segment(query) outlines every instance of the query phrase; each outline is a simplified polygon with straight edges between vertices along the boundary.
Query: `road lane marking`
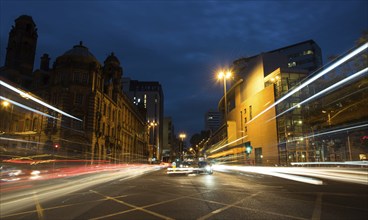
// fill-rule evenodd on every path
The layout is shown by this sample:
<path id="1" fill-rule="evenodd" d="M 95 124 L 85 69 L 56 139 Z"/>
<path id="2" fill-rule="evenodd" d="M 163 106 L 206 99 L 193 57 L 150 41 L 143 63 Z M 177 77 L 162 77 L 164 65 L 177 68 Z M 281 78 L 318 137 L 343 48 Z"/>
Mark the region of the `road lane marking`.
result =
<path id="1" fill-rule="evenodd" d="M 147 210 L 141 207 L 133 205 L 117 199 L 113 197 L 107 196 L 104 195 L 96 191 L 92 190 L 89 190 L 92 192 L 104 197 L 109 200 L 113 200 L 114 201 L 123 204 L 132 208 L 135 210 L 137 210 L 142 211 L 147 213 L 158 217 L 163 219 L 170 220 L 175 220 L 171 218 L 160 214 L 149 210 Z M 117 215 L 117 213 L 113 213 L 113 214 L 103 216 L 95 218 L 90 219 L 92 220 L 101 219 L 108 217 L 112 217 L 111 216 Z M 131 211 L 133 211 L 132 209 Z"/>
<path id="2" fill-rule="evenodd" d="M 36 205 L 36 209 L 38 217 L 39 220 L 43 220 L 44 218 L 43 208 L 42 208 L 41 204 L 40 204 L 36 193 L 34 191 L 33 195 L 34 201 Z"/>
<path id="3" fill-rule="evenodd" d="M 220 208 L 211 212 L 206 215 L 199 218 L 196 220 L 204 220 L 209 218 L 214 215 L 224 211 L 232 207 L 234 207 L 238 204 L 242 202 L 247 199 L 254 197 L 261 193 L 262 192 L 258 192 L 258 193 L 253 194 L 249 196 L 248 196 L 245 198 L 232 204 L 228 204 L 227 206 Z"/>
<path id="4" fill-rule="evenodd" d="M 321 216 L 322 202 L 322 197 L 323 193 L 318 193 L 317 196 L 315 203 L 314 211 L 313 212 L 312 216 L 312 220 L 320 220 Z"/>
<path id="5" fill-rule="evenodd" d="M 47 211 L 56 209 L 65 208 L 77 205 L 84 205 L 90 203 L 105 201 L 108 199 L 104 198 L 102 199 L 91 201 L 76 203 L 64 205 L 61 205 L 47 208 L 43 208 L 44 211 Z M 12 217 L 21 215 L 30 214 L 37 212 L 37 210 L 33 210 L 31 211 L 26 211 L 14 213 L 6 215 L 1 215 L 2 218 Z M 119 196 L 120 197 L 115 197 L 117 198 L 121 197 Z"/>

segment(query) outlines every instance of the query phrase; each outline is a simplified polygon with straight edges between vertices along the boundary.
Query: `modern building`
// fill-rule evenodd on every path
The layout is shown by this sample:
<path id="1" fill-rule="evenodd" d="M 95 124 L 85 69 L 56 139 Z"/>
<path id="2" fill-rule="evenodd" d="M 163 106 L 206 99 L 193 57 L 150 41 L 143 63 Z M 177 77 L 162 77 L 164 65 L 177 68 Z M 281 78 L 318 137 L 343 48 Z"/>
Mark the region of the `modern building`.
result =
<path id="1" fill-rule="evenodd" d="M 130 78 L 124 77 L 122 82 L 123 90 L 134 104 L 146 110 L 147 116 L 147 120 L 148 124 L 151 124 L 149 132 L 150 132 L 150 157 L 154 160 L 162 160 L 163 140 L 163 134 L 164 112 L 164 96 L 162 87 L 159 82 L 151 81 L 145 81 L 131 80 Z"/>
<path id="2" fill-rule="evenodd" d="M 276 116 L 288 108 L 300 102 L 306 94 L 299 92 L 275 107 L 273 104 L 284 94 L 296 85 L 309 74 L 322 66 L 320 49 L 314 41 L 310 40 L 247 58 L 242 58 L 233 62 L 232 71 L 235 76 L 230 88 L 226 93 L 227 99 L 227 123 L 219 128 L 214 134 L 210 141 L 210 148 L 206 151 L 209 157 L 230 161 L 245 161 L 250 164 L 265 165 L 286 164 L 290 162 L 289 155 L 293 155 L 292 161 L 300 161 L 308 155 L 305 140 L 296 141 L 306 129 L 302 121 L 302 112 L 297 110 L 276 118 Z M 224 113 L 225 105 L 223 96 L 218 107 L 220 112 Z M 245 146 L 251 146 L 252 150 L 246 153 Z"/>
<path id="3" fill-rule="evenodd" d="M 288 68 L 294 68 L 307 70 L 310 73 L 317 70 L 322 67 L 323 62 L 322 59 L 322 52 L 319 46 L 315 41 L 311 40 L 305 41 L 267 52 L 271 54 L 280 54 L 285 56 L 288 60 L 287 64 Z"/>
<path id="4" fill-rule="evenodd" d="M 205 113 L 204 124 L 205 124 L 205 128 L 206 132 L 208 129 L 212 133 L 219 129 L 220 126 L 222 122 L 222 117 L 221 113 L 217 110 L 209 110 L 209 111 Z"/>
<path id="5" fill-rule="evenodd" d="M 45 110 L 48 117 L 41 116 L 41 124 L 40 137 L 37 141 L 41 143 L 45 152 L 54 152 L 56 146 L 58 153 L 70 156 L 95 160 L 107 160 L 119 162 L 146 162 L 148 157 L 148 136 L 146 118 L 122 91 L 122 79 L 123 71 L 118 59 L 112 52 L 106 59 L 102 65 L 82 42 L 69 50 L 57 58 L 52 67 L 49 66 L 50 57 L 45 53 L 41 59 L 40 69 L 32 71 L 34 59 L 35 47 L 37 39 L 37 30 L 31 16 L 20 16 L 16 21 L 16 25 L 12 28 L 9 38 L 5 65 L 1 70 L 1 75 L 8 80 L 14 80 L 26 89 L 36 94 L 46 102 L 51 104 L 54 108 L 49 107 Z"/>
<path id="6" fill-rule="evenodd" d="M 175 134 L 173 122 L 171 117 L 166 117 L 164 118 L 163 129 L 163 134 L 162 161 L 166 162 L 170 162 L 173 161 L 173 158 L 175 150 Z"/>

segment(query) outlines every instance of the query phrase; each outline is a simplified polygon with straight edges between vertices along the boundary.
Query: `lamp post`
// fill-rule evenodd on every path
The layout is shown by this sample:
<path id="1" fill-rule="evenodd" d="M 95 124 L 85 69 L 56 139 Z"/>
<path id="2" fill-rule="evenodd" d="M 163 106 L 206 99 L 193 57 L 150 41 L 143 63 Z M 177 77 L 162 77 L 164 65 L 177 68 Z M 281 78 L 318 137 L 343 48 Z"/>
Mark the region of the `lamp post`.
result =
<path id="1" fill-rule="evenodd" d="M 227 130 L 227 102 L 226 87 L 226 83 L 227 79 L 229 79 L 232 75 L 231 71 L 225 71 L 227 72 L 221 71 L 220 71 L 217 76 L 219 80 L 222 80 L 223 78 L 224 92 L 224 120 L 226 127 Z"/>
<path id="2" fill-rule="evenodd" d="M 4 100 L 2 103 L 2 106 L 5 108 L 11 107 L 10 112 L 10 116 L 8 121 L 7 119 L 6 127 L 8 132 L 10 133 L 12 131 L 11 126 L 12 122 L 13 106 L 9 101 Z"/>
<path id="3" fill-rule="evenodd" d="M 186 137 L 186 134 L 185 133 L 181 133 L 180 132 L 179 137 L 181 139 L 180 150 L 179 148 L 180 152 L 180 158 L 182 162 L 183 160 L 183 146 L 184 142 L 183 142 Z"/>
<path id="4" fill-rule="evenodd" d="M 149 123 L 149 128 L 153 127 L 152 128 L 152 141 L 151 141 L 150 141 L 152 145 L 152 157 L 154 154 L 156 141 L 155 136 L 155 128 L 158 124 L 154 121 L 150 122 Z M 155 153 L 158 154 L 158 152 Z M 151 138 L 149 139 L 151 140 Z M 150 159 L 152 159 L 151 157 Z"/>

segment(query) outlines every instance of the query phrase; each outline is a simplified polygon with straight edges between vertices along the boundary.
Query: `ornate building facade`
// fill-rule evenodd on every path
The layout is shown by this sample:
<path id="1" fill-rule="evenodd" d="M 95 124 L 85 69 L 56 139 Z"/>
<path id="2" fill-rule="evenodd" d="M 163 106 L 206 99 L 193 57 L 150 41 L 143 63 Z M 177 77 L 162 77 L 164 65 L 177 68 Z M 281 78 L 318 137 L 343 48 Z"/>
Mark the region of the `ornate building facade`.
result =
<path id="1" fill-rule="evenodd" d="M 29 51 L 30 47 L 25 44 L 18 45 L 17 50 L 26 52 L 11 53 L 13 49 L 8 46 L 5 67 L 2 68 L 1 75 L 10 80 L 20 78 L 15 82 L 40 97 L 46 102 L 65 113 L 61 113 L 49 108 L 44 107 L 43 111 L 52 117 L 39 116 L 42 128 L 40 134 L 39 142 L 44 152 L 54 152 L 57 147 L 58 154 L 70 157 L 82 158 L 94 160 L 107 160 L 119 162 L 146 162 L 148 157 L 148 133 L 145 113 L 143 115 L 122 91 L 122 81 L 123 70 L 117 57 L 112 53 L 108 56 L 102 65 L 87 48 L 81 42 L 58 57 L 50 69 L 49 65 L 50 57 L 46 54 L 42 55 L 40 68 L 33 72 L 23 66 L 28 67 L 31 62 L 31 59 L 17 59 Z M 34 23 L 30 16 L 20 16 L 16 21 L 16 25 L 12 30 L 9 36 L 9 42 L 16 42 L 20 39 L 28 39 L 29 32 L 36 36 L 35 46 L 37 39 L 37 35 Z M 28 65 L 14 64 L 15 60 L 23 60 Z"/>

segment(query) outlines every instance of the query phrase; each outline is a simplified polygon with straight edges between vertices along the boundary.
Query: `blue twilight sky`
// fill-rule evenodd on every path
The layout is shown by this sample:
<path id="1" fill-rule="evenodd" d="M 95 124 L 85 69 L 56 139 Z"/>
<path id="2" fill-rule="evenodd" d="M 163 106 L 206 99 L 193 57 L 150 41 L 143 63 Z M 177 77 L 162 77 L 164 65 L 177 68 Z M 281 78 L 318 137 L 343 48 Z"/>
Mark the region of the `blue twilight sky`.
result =
<path id="1" fill-rule="evenodd" d="M 187 132 L 189 136 L 204 129 L 204 113 L 210 109 L 216 109 L 219 100 L 223 94 L 222 84 L 215 81 L 215 73 L 217 69 L 230 65 L 233 60 L 246 56 L 254 55 L 311 39 L 315 40 L 322 50 L 324 61 L 330 55 L 343 53 L 353 47 L 363 30 L 368 30 L 368 1 L 340 0 L 270 1 L 209 1 L 151 0 L 121 1 L 95 0 L 73 1 L 69 0 L 47 1 L 36 1 L 0 0 L 0 66 L 4 65 L 8 34 L 16 18 L 23 14 L 32 16 L 38 28 L 38 41 L 35 68 L 39 68 L 39 59 L 44 52 L 51 56 L 51 65 L 63 53 L 82 41 L 102 64 L 111 51 L 120 59 L 124 72 L 124 76 L 143 81 L 158 81 L 162 85 L 165 98 L 165 116 L 172 116 L 176 132 Z"/>

